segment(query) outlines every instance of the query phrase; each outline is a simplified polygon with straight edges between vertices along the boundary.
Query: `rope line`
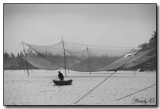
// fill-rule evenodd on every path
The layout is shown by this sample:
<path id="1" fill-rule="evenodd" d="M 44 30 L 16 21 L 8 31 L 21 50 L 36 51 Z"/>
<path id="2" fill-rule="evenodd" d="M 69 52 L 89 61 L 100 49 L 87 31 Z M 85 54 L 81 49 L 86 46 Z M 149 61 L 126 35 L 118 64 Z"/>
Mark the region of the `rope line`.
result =
<path id="1" fill-rule="evenodd" d="M 120 48 L 138 48 L 136 47 L 123 47 L 113 46 L 101 45 L 96 45 L 90 44 L 87 46 L 91 46 L 102 47 L 107 47 Z M 77 43 L 66 41 L 64 41 L 64 42 L 72 44 L 82 45 L 86 46 L 86 44 Z"/>
<path id="2" fill-rule="evenodd" d="M 90 47 L 88 48 L 93 47 L 99 47 L 97 48 L 102 47 L 116 48 L 129 49 L 136 48 L 138 47 L 124 47 L 112 46 L 108 46 L 104 45 L 100 46 L 96 45 L 88 45 Z M 47 45 L 40 46 L 40 45 L 29 44 L 29 45 L 41 47 L 52 47 L 58 45 L 62 43 L 62 41 L 59 42 L 55 44 Z M 75 43 L 66 41 L 63 42 L 67 44 L 72 44 L 73 46 L 73 44 L 78 46 L 78 45 L 82 47 L 85 47 L 86 45 L 86 44 Z M 25 44 L 27 44 L 26 42 Z"/>
<path id="3" fill-rule="evenodd" d="M 121 98 L 115 100 L 120 100 L 130 96 L 139 92 L 143 91 L 156 85 L 155 83 L 154 85 L 152 85 L 148 87 L 138 91 L 131 94 L 125 96 Z"/>
<path id="4" fill-rule="evenodd" d="M 114 74 L 117 72 L 115 70 L 112 74 L 105 79 L 95 87 L 82 97 L 73 104 L 76 104 L 77 103 L 89 94 L 95 89 L 99 86 L 109 78 Z"/>

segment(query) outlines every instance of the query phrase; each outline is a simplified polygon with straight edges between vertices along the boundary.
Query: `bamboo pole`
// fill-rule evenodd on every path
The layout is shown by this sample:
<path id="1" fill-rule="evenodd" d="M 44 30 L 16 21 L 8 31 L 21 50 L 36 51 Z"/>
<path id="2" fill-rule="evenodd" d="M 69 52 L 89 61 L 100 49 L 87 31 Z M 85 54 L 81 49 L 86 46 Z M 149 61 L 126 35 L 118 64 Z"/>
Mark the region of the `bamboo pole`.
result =
<path id="1" fill-rule="evenodd" d="M 135 60 L 134 62 L 134 78 L 135 76 Z"/>
<path id="2" fill-rule="evenodd" d="M 90 74 L 91 74 L 90 63 L 89 53 L 88 44 L 87 47 L 87 51 L 88 57 L 89 69 Z"/>
<path id="3" fill-rule="evenodd" d="M 64 67 L 66 76 L 67 78 L 66 67 L 66 60 L 65 51 L 63 38 L 62 36 L 63 49 L 64 53 Z"/>
<path id="4" fill-rule="evenodd" d="M 22 39 L 23 49 L 24 53 L 24 57 L 26 61 L 26 65 L 27 71 L 28 77 L 29 75 L 28 64 L 26 56 L 26 54 L 23 41 Z"/>

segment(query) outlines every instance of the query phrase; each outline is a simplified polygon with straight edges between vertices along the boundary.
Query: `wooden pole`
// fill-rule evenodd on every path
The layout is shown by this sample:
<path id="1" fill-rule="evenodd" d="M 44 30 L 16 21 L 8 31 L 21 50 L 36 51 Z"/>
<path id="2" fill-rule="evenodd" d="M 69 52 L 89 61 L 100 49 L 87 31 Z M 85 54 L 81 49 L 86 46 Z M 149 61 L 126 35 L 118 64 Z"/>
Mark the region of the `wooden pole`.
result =
<path id="1" fill-rule="evenodd" d="M 90 63 L 89 54 L 88 44 L 87 47 L 87 51 L 88 57 L 89 69 L 91 75 Z"/>
<path id="2" fill-rule="evenodd" d="M 22 39 L 23 48 L 24 54 L 24 58 L 26 59 L 26 63 L 27 73 L 29 77 L 29 75 L 28 64 L 26 56 L 26 54 L 23 41 Z"/>
<path id="3" fill-rule="evenodd" d="M 134 78 L 135 76 L 135 60 L 134 62 Z"/>
<path id="4" fill-rule="evenodd" d="M 62 36 L 63 49 L 64 53 L 64 67 L 66 76 L 67 78 L 66 67 L 66 60 L 65 51 L 63 38 Z"/>

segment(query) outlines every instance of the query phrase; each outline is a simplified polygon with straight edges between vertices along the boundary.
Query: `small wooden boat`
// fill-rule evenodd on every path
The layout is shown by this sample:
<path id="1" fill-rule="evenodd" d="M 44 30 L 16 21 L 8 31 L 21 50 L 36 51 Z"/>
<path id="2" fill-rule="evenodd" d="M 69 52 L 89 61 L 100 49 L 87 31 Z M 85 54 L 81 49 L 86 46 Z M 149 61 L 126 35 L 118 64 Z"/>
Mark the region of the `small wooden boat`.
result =
<path id="1" fill-rule="evenodd" d="M 72 84 L 72 80 L 62 80 L 64 81 L 60 80 L 53 80 L 54 84 L 57 85 L 71 85 Z"/>

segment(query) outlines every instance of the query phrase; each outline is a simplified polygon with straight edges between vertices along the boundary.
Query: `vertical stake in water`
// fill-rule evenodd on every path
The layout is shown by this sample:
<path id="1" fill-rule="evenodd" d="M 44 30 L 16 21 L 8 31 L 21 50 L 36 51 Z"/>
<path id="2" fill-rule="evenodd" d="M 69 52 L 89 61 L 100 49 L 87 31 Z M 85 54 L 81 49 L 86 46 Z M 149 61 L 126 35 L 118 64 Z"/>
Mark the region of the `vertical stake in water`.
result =
<path id="1" fill-rule="evenodd" d="M 135 76 L 135 60 L 134 62 L 134 78 Z"/>
<path id="2" fill-rule="evenodd" d="M 63 38 L 62 36 L 63 49 L 64 53 L 64 67 L 66 76 L 67 78 L 66 67 L 66 62 L 65 51 Z"/>
<path id="3" fill-rule="evenodd" d="M 91 75 L 90 63 L 89 54 L 88 44 L 87 47 L 87 51 L 88 57 L 89 69 Z"/>
<path id="4" fill-rule="evenodd" d="M 23 48 L 24 54 L 24 58 L 26 59 L 26 63 L 27 73 L 29 77 L 29 75 L 28 64 L 26 56 L 26 54 L 23 41 L 22 39 Z"/>

